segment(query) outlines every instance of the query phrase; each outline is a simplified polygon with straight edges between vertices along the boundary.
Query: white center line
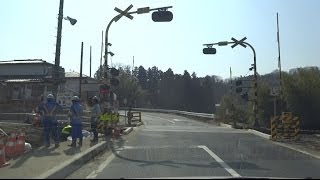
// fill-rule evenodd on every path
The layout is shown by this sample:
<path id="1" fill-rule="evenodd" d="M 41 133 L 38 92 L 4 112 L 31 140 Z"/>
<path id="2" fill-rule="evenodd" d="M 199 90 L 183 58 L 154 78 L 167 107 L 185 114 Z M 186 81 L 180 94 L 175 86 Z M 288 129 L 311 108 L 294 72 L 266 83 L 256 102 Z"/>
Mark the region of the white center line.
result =
<path id="1" fill-rule="evenodd" d="M 234 170 L 230 167 L 220 158 L 206 146 L 202 145 L 198 146 L 198 147 L 203 149 L 204 150 L 212 157 L 227 171 L 234 177 L 241 177 L 241 175 L 240 175 Z"/>

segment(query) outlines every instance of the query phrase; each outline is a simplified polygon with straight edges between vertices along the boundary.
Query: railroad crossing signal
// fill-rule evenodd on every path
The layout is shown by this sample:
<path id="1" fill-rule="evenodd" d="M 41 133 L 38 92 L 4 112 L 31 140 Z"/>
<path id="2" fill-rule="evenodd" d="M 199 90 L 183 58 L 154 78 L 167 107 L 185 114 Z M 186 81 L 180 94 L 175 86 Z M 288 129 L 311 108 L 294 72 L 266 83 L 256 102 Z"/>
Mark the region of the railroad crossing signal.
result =
<path id="1" fill-rule="evenodd" d="M 248 38 L 245 37 L 239 41 L 236 39 L 232 37 L 231 40 L 235 42 L 236 43 L 231 46 L 233 48 L 240 44 L 242 46 L 245 48 L 246 48 L 246 45 L 242 43 L 244 43 L 244 41 Z"/>
<path id="2" fill-rule="evenodd" d="M 160 11 L 156 11 L 152 13 L 152 20 L 155 22 L 168 22 L 172 21 L 173 17 L 173 16 L 172 12 L 165 10 L 158 10 Z"/>
<path id="3" fill-rule="evenodd" d="M 132 4 L 123 11 L 116 7 L 115 8 L 114 10 L 120 13 L 116 19 L 115 20 L 116 23 L 122 16 L 126 16 L 128 18 L 132 20 L 133 18 L 133 16 L 129 14 L 128 15 L 128 11 L 134 6 Z"/>

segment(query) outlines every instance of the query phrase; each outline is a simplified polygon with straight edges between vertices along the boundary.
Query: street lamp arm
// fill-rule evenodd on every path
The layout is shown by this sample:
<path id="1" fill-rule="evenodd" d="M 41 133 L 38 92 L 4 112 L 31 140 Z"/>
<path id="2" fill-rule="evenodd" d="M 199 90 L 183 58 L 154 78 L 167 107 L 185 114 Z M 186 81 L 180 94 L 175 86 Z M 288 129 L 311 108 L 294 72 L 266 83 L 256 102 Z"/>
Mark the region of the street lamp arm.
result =
<path id="1" fill-rule="evenodd" d="M 254 59 L 256 57 L 256 53 L 254 48 L 253 47 L 253 46 L 246 42 L 243 42 L 243 44 L 248 45 L 252 50 L 254 55 Z"/>
<path id="2" fill-rule="evenodd" d="M 109 22 L 105 32 L 105 51 L 104 55 L 105 54 L 104 56 L 105 60 L 105 65 L 107 69 L 108 61 L 108 56 L 107 58 L 108 54 L 108 32 L 112 23 L 113 22 L 117 19 L 119 15 L 117 15 Z"/>
<path id="3" fill-rule="evenodd" d="M 154 11 L 162 9 L 168 9 L 174 7 L 172 6 L 165 6 L 167 7 L 163 7 L 150 9 L 149 8 L 149 12 L 148 13 L 152 11 Z M 134 14 L 138 13 L 138 11 L 135 11 L 131 12 L 126 13 L 128 14 Z"/>

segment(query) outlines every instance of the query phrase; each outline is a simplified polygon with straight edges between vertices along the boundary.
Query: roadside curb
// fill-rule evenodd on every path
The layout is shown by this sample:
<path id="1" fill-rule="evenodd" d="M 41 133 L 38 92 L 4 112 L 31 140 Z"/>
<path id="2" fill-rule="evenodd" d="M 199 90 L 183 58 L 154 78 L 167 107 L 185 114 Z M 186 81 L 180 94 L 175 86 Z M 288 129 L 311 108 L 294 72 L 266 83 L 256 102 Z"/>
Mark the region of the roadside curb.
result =
<path id="1" fill-rule="evenodd" d="M 220 123 L 220 126 L 230 128 L 232 128 L 232 125 L 227 124 L 223 123 Z"/>
<path id="2" fill-rule="evenodd" d="M 126 135 L 130 133 L 133 129 L 133 127 L 130 127 L 126 129 L 126 130 L 122 133 Z"/>
<path id="3" fill-rule="evenodd" d="M 137 122 L 136 126 L 140 126 L 144 124 L 143 123 L 142 121 L 138 123 Z"/>
<path id="4" fill-rule="evenodd" d="M 314 158 L 320 159 L 320 156 L 310 153 L 299 148 L 296 148 L 290 145 L 285 144 L 280 142 L 274 142 L 273 140 L 273 143 L 286 148 L 299 152 L 303 154 L 308 155 Z"/>
<path id="5" fill-rule="evenodd" d="M 320 156 L 313 154 L 299 148 L 291 146 L 292 145 L 288 145 L 284 143 L 280 142 L 270 141 L 273 143 L 280 146 L 296 151 L 306 155 L 308 155 L 315 158 L 320 159 Z M 264 133 L 251 129 L 248 130 L 248 131 L 256 135 L 266 139 L 270 140 L 270 135 Z"/>
<path id="6" fill-rule="evenodd" d="M 270 139 L 270 135 L 268 134 L 263 133 L 252 129 L 248 129 L 249 133 L 250 131 L 251 133 L 266 139 Z"/>
<path id="7" fill-rule="evenodd" d="M 84 164 L 102 152 L 107 149 L 108 143 L 107 145 L 107 141 L 104 141 L 88 149 L 81 153 L 76 155 L 71 159 L 57 166 L 35 178 L 36 179 L 62 179 L 66 177 L 74 171 L 78 169 Z"/>

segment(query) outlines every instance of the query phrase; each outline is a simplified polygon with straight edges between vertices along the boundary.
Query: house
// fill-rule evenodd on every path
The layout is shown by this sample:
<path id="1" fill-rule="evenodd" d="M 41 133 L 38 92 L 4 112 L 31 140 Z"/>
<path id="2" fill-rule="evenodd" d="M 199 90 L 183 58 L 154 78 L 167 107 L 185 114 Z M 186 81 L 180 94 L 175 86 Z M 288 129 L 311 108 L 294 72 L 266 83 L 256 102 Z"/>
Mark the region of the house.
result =
<path id="1" fill-rule="evenodd" d="M 0 102 L 2 110 L 6 108 L 6 105 L 15 104 L 19 106 L 23 105 L 24 110 L 28 111 L 32 108 L 30 104 L 34 105 L 34 104 L 39 102 L 41 95 L 45 96 L 50 93 L 52 93 L 53 87 L 53 80 L 52 76 L 53 74 L 54 64 L 45 61 L 41 59 L 27 59 L 21 60 L 0 61 Z M 64 68 L 59 67 L 59 77 L 63 80 L 59 83 L 58 88 L 61 91 L 64 87 Z M 9 109 L 12 108 L 11 106 L 7 108 Z"/>
<path id="2" fill-rule="evenodd" d="M 11 100 L 36 100 L 39 96 L 48 94 L 52 92 L 53 86 L 52 71 L 54 67 L 54 64 L 45 61 L 41 59 L 28 59 L 24 60 L 18 60 L 4 61 L 0 61 L 0 102 Z M 59 69 L 59 75 L 63 80 L 64 76 L 64 70 L 61 66 Z M 63 88 L 63 83 L 59 84 L 59 89 Z"/>
<path id="3" fill-rule="evenodd" d="M 90 77 L 83 74 L 82 76 L 81 89 L 81 99 L 85 101 L 93 97 L 94 96 L 99 96 L 99 91 L 100 85 L 102 85 L 99 81 L 95 79 Z M 73 93 L 74 95 L 78 95 L 79 97 L 80 85 L 80 73 L 76 72 L 72 71 L 74 72 L 66 72 L 65 75 L 65 84 L 64 88 L 65 92 Z"/>

